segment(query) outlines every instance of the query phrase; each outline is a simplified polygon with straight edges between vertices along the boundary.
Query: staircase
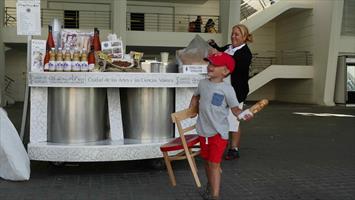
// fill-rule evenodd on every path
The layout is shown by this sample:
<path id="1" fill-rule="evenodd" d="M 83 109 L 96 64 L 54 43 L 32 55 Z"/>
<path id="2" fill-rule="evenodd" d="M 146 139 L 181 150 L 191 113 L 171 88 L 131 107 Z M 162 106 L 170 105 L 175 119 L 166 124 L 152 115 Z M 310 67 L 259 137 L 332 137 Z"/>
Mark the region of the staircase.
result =
<path id="1" fill-rule="evenodd" d="M 302 0 L 295 0 L 291 1 L 287 0 L 279 0 L 272 4 L 266 4 L 265 1 L 257 1 L 249 0 L 246 5 L 241 4 L 241 19 L 242 19 L 241 23 L 247 26 L 251 32 L 259 28 L 268 22 L 285 12 L 292 9 L 313 9 L 313 4 L 308 1 Z M 260 3 L 254 3 L 258 2 Z"/>
<path id="2" fill-rule="evenodd" d="M 313 66 L 288 65 L 271 65 L 256 75 L 249 79 L 249 94 L 253 93 L 255 91 L 259 88 L 260 88 L 267 83 L 275 79 L 312 79 L 313 77 Z"/>
<path id="3" fill-rule="evenodd" d="M 310 52 L 306 51 L 268 51 L 270 52 L 257 53 L 253 55 L 252 63 L 251 63 L 249 75 L 250 75 L 249 84 L 250 90 L 249 95 L 269 82 L 275 79 L 312 79 L 313 75 L 312 56 Z M 247 26 L 251 32 L 252 32 L 279 16 L 295 10 L 304 9 L 312 9 L 313 5 L 309 2 L 304 0 L 280 0 L 276 1 L 262 0 L 243 0 L 241 6 L 241 23 Z"/>
<path id="4" fill-rule="evenodd" d="M 13 84 L 15 81 L 10 77 L 6 75 L 5 76 L 5 82 L 4 86 L 5 85 L 4 89 L 5 105 L 12 104 L 16 103 L 15 102 L 14 98 L 13 97 L 14 90 L 13 88 Z"/>

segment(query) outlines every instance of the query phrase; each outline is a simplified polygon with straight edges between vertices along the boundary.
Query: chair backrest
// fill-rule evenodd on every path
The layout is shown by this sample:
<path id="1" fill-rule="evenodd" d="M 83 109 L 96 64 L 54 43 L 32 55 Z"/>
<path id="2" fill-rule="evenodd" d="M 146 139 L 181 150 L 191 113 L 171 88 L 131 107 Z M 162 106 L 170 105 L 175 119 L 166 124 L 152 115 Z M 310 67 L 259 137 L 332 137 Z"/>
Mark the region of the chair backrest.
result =
<path id="1" fill-rule="evenodd" d="M 187 150 L 187 146 L 186 142 L 185 137 L 184 138 L 185 133 L 189 132 L 195 129 L 196 128 L 196 124 L 194 123 L 193 125 L 183 128 L 181 122 L 182 121 L 187 119 L 196 117 L 198 113 L 198 109 L 197 107 L 193 107 L 191 108 L 185 109 L 171 114 L 172 120 L 177 126 L 180 138 L 181 138 L 183 146 L 184 146 L 185 150 Z"/>

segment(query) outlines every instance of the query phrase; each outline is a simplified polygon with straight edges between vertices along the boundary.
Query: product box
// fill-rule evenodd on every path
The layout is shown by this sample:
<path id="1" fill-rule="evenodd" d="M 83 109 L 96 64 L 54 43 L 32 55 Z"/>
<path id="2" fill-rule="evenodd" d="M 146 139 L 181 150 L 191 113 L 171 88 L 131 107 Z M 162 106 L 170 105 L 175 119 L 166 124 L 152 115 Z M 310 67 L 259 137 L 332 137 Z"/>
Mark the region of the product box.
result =
<path id="1" fill-rule="evenodd" d="M 32 41 L 31 39 L 31 71 L 34 72 L 39 72 L 43 71 L 44 59 L 46 51 L 46 40 L 37 40 L 33 39 Z"/>
<path id="2" fill-rule="evenodd" d="M 207 74 L 207 64 L 205 65 L 180 65 L 179 68 L 179 73 L 192 74 Z"/>
<path id="3" fill-rule="evenodd" d="M 102 52 L 108 55 L 113 59 L 115 58 L 118 59 L 122 59 L 124 56 L 123 52 L 123 48 L 122 41 L 117 39 L 118 40 L 107 41 L 101 42 L 102 50 Z"/>

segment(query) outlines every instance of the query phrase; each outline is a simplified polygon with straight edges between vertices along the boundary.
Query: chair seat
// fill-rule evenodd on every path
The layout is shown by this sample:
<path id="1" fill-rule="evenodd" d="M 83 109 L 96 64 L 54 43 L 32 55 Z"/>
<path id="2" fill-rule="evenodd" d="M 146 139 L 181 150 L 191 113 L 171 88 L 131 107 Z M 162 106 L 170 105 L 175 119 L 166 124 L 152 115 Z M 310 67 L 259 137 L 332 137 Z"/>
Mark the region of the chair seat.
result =
<path id="1" fill-rule="evenodd" d="M 160 147 L 161 151 L 165 152 L 168 151 L 172 151 L 179 150 L 183 149 L 183 145 L 182 144 L 180 136 L 179 138 L 175 138 L 175 139 L 165 144 Z M 193 146 L 199 142 L 199 136 L 196 134 L 188 134 L 190 135 L 185 135 L 186 142 L 188 147 L 192 147 Z"/>

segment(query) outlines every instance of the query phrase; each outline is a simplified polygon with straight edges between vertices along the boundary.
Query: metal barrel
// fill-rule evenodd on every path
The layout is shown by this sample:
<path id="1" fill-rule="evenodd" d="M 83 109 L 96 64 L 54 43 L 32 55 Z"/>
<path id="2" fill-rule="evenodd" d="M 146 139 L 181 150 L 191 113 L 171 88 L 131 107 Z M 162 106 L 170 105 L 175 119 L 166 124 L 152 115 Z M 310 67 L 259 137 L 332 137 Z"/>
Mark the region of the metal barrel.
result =
<path id="1" fill-rule="evenodd" d="M 48 119 L 47 123 L 48 131 L 48 142 L 61 143 L 77 143 L 92 142 L 106 139 L 107 108 L 106 88 L 48 88 Z"/>

